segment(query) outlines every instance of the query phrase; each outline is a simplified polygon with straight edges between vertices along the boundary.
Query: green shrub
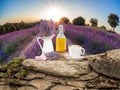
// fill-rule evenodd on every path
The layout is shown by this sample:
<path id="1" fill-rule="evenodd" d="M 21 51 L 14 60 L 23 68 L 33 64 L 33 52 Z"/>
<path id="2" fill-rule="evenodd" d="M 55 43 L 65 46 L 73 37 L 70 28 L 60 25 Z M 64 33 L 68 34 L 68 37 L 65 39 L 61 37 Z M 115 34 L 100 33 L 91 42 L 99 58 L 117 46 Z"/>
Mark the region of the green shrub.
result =
<path id="1" fill-rule="evenodd" d="M 101 52 L 99 49 L 100 45 L 99 41 L 95 40 L 97 41 L 92 41 L 90 44 L 90 48 L 92 52 L 93 50 L 93 54 L 96 54 Z"/>
<path id="2" fill-rule="evenodd" d="M 0 48 L 2 45 L 2 40 L 0 40 Z"/>
<path id="3" fill-rule="evenodd" d="M 69 18 L 65 17 L 62 17 L 59 21 L 60 24 L 65 24 L 69 23 L 70 19 L 69 21 Z"/>
<path id="4" fill-rule="evenodd" d="M 93 41 L 91 41 L 88 46 L 89 48 L 88 47 L 90 53 L 91 52 L 93 54 L 97 54 L 102 53 L 108 50 L 111 50 L 112 48 L 113 47 L 109 44 L 105 42 L 101 42 L 97 40 Z"/>
<path id="5" fill-rule="evenodd" d="M 74 25 L 78 25 L 83 26 L 85 25 L 85 19 L 83 17 L 79 16 L 79 17 L 73 19 L 73 21 L 72 21 Z"/>
<path id="6" fill-rule="evenodd" d="M 22 58 L 15 58 L 7 64 L 2 66 L 0 69 L 0 70 L 4 72 L 1 72 L 0 78 L 1 77 L 7 79 L 5 78 L 9 79 L 13 79 L 11 78 L 15 77 L 19 79 L 23 77 L 27 74 L 28 70 L 26 69 L 21 65 L 24 59 Z M 10 82 L 12 82 L 11 80 Z M 5 73 L 5 71 L 6 71 L 6 72 Z M 6 82 L 7 82 L 7 81 L 6 80 Z M 9 82 L 9 81 L 8 80 L 8 82 Z M 14 83 L 14 82 L 13 81 L 13 83 Z"/>
<path id="7" fill-rule="evenodd" d="M 12 42 L 8 44 L 3 48 L 3 50 L 6 54 L 8 56 L 12 55 L 14 52 L 15 54 L 15 52 L 17 49 L 17 44 L 13 42 Z"/>
<path id="8" fill-rule="evenodd" d="M 107 30 L 108 32 L 113 33 L 117 33 L 115 31 Z"/>
<path id="9" fill-rule="evenodd" d="M 19 44 L 24 44 L 25 42 L 29 37 L 30 36 L 26 36 L 26 37 L 21 39 L 19 42 Z"/>
<path id="10" fill-rule="evenodd" d="M 4 59 L 1 55 L 0 58 L 0 64 L 3 64 Z"/>
<path id="11" fill-rule="evenodd" d="M 79 45 L 83 45 L 86 39 L 87 38 L 83 35 L 79 35 L 74 38 L 75 41 L 74 42 Z"/>
<path id="12" fill-rule="evenodd" d="M 104 25 L 98 28 L 101 28 L 99 29 L 106 30 L 106 28 Z"/>

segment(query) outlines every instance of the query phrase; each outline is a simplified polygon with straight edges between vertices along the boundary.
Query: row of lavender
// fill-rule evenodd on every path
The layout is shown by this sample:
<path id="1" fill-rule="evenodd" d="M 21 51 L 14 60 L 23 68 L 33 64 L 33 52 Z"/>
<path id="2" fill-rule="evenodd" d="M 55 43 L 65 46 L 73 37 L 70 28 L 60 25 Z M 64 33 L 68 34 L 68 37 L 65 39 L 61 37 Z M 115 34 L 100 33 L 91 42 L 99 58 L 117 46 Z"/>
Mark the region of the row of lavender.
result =
<path id="1" fill-rule="evenodd" d="M 120 35 L 118 34 L 114 34 L 100 30 L 94 29 L 90 27 L 84 26 L 80 26 L 68 24 L 67 24 L 63 26 L 65 27 L 65 33 L 66 37 L 70 39 L 71 41 L 75 43 L 83 46 L 86 50 L 86 54 L 96 54 L 104 52 L 108 50 L 116 49 L 120 48 Z M 40 47 L 39 46 L 37 42 L 37 40 L 25 53 L 26 58 L 34 58 L 36 56 L 40 55 L 41 53 Z M 53 40 L 54 47 L 55 49 L 55 36 Z M 42 39 L 41 42 L 42 44 Z"/>
<path id="2" fill-rule="evenodd" d="M 51 19 L 49 22 L 45 20 L 41 20 L 40 23 L 40 27 L 39 25 L 40 29 L 40 33 L 37 35 L 38 36 L 34 38 L 34 41 L 36 41 L 29 44 L 33 44 L 29 47 L 28 48 L 24 53 L 25 57 L 28 58 L 35 58 L 35 56 L 40 56 L 41 55 L 41 51 L 40 47 L 37 42 L 37 37 L 41 37 L 48 36 L 52 35 L 56 33 L 56 26 L 55 26 L 53 21 Z M 55 47 L 55 36 L 53 39 L 54 49 Z M 43 40 L 40 40 L 40 43 L 43 44 Z"/>
<path id="3" fill-rule="evenodd" d="M 35 26 L 35 27 L 30 28 L 18 31 L 13 32 L 6 34 L 0 36 L 0 61 L 1 63 L 5 61 L 8 57 L 13 55 L 14 53 L 15 55 L 15 52 L 19 51 L 18 55 L 20 52 L 20 51 L 26 47 L 28 43 L 30 43 L 33 38 L 39 33 L 39 29 L 40 27 L 39 26 Z M 15 57 L 17 56 L 12 56 Z"/>
<path id="4" fill-rule="evenodd" d="M 85 26 L 80 26 L 67 24 L 63 26 L 65 27 L 65 33 L 66 37 L 70 39 L 71 41 L 75 43 L 83 46 L 86 50 L 86 54 L 92 54 L 101 53 L 107 50 L 117 49 L 120 48 L 120 35 L 118 34 L 113 34 L 103 31 L 95 29 Z M 19 51 L 25 48 L 29 43 L 31 44 L 29 48 L 24 52 L 24 54 L 26 57 L 27 58 L 34 58 L 36 56 L 41 54 L 41 51 L 39 46 L 36 40 L 36 37 L 34 37 L 46 27 L 43 27 L 42 22 L 40 27 L 39 25 L 32 28 L 27 29 L 19 31 L 14 32 L 0 36 L 0 61 L 4 60 L 17 51 Z M 55 36 L 53 40 L 54 46 L 55 49 Z M 30 43 L 34 38 L 35 42 L 34 43 Z M 38 35 L 38 36 L 42 34 L 42 33 Z M 42 39 L 41 42 L 42 43 L 43 43 Z M 44 28 L 39 28 L 42 27 Z M 51 27 L 54 28 L 56 27 Z M 47 28 L 46 30 L 48 30 Z"/>
<path id="5" fill-rule="evenodd" d="M 116 49 L 120 48 L 120 36 L 119 34 L 115 34 L 107 32 L 101 30 L 95 29 L 85 26 L 68 25 L 65 25 L 65 33 L 66 37 L 73 41 L 75 43 L 81 45 L 86 49 L 86 53 L 89 54 L 96 54 L 104 52 L 108 50 Z"/>
<path id="6" fill-rule="evenodd" d="M 40 56 L 41 54 L 41 50 L 39 44 L 38 46 L 37 38 L 35 38 L 36 42 L 32 44 L 32 46 L 27 49 L 24 53 L 25 57 L 28 58 L 35 58 L 35 56 Z M 56 35 L 53 39 L 53 43 L 54 49 L 55 51 L 55 45 L 56 47 L 55 43 Z M 43 45 L 43 41 L 41 40 L 39 40 L 42 45 Z M 46 46 L 46 48 L 47 48 L 47 47 Z"/>

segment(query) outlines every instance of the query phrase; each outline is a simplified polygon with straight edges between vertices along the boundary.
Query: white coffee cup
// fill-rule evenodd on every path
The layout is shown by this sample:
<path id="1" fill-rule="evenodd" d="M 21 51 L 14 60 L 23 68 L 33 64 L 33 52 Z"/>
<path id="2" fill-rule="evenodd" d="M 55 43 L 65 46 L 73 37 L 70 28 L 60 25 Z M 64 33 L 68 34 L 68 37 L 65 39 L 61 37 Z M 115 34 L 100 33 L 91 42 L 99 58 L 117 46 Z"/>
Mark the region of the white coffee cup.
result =
<path id="1" fill-rule="evenodd" d="M 85 53 L 85 49 L 82 47 L 78 45 L 69 45 L 68 48 L 68 52 L 70 57 L 75 58 L 81 58 L 83 54 L 84 56 Z"/>

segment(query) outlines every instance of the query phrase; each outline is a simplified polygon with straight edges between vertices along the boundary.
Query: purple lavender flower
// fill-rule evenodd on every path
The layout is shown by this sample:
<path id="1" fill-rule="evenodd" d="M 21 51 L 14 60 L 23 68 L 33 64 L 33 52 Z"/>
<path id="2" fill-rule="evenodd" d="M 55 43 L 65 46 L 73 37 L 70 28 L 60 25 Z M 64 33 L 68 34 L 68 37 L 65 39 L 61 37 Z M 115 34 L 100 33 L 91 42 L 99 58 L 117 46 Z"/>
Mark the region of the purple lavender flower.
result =
<path id="1" fill-rule="evenodd" d="M 50 36 L 54 34 L 55 30 L 54 22 L 51 20 L 48 22 L 45 20 L 41 20 L 40 23 L 40 35 L 41 37 L 46 36 Z"/>
<path id="2" fill-rule="evenodd" d="M 66 37 L 70 39 L 73 42 L 77 44 L 82 44 L 82 45 L 86 50 L 87 54 L 95 54 L 104 52 L 108 50 L 116 49 L 120 48 L 120 35 L 118 34 L 112 34 L 108 32 L 103 31 L 98 29 L 90 28 L 92 27 L 83 26 L 71 25 L 67 24 L 63 26 L 65 27 L 65 33 Z"/>

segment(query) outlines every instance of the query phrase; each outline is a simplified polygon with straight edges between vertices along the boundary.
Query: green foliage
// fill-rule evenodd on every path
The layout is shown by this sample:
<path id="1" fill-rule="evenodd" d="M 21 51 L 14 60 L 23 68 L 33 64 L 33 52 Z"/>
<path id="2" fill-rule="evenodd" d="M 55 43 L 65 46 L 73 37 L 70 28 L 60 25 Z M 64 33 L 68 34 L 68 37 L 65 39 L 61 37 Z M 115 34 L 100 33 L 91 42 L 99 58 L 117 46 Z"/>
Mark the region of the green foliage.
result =
<path id="1" fill-rule="evenodd" d="M 26 75 L 28 71 L 22 67 L 20 67 L 20 71 L 14 75 L 19 79 L 25 77 L 25 75 Z"/>
<path id="2" fill-rule="evenodd" d="M 104 45 L 104 52 L 111 49 L 113 47 L 111 45 L 107 43 L 103 43 Z"/>
<path id="3" fill-rule="evenodd" d="M 113 33 L 117 33 L 115 31 L 107 30 L 108 32 Z"/>
<path id="4" fill-rule="evenodd" d="M 25 23 L 22 21 L 19 23 L 8 23 L 1 25 L 0 26 L 0 34 L 3 34 L 11 32 L 18 30 L 19 30 L 32 27 L 36 25 L 38 22 L 30 23 Z"/>
<path id="5" fill-rule="evenodd" d="M 104 42 L 102 43 L 97 40 L 93 41 L 92 40 L 89 44 L 89 50 L 92 51 L 92 54 L 98 54 L 104 52 L 108 50 L 111 50 L 112 48 L 112 46 L 108 43 Z"/>
<path id="6" fill-rule="evenodd" d="M 74 19 L 73 20 L 73 24 L 76 25 L 84 26 L 85 24 L 85 19 L 82 17 L 80 16 Z"/>
<path id="7" fill-rule="evenodd" d="M 91 26 L 95 26 L 95 28 L 98 24 L 98 20 L 95 18 L 91 18 L 90 22 L 91 24 Z"/>
<path id="8" fill-rule="evenodd" d="M 2 35 L 3 34 L 7 33 L 7 31 L 6 27 L 3 26 L 2 29 L 1 33 L 2 31 Z"/>
<path id="9" fill-rule="evenodd" d="M 90 26 L 90 24 L 86 24 L 86 26 Z"/>
<path id="10" fill-rule="evenodd" d="M 85 40 L 86 40 L 86 37 L 85 36 L 81 34 L 81 35 L 76 36 L 74 40 L 76 41 L 74 41 L 76 44 L 83 45 Z"/>
<path id="11" fill-rule="evenodd" d="M 21 62 L 25 59 L 21 58 L 15 58 L 7 64 L 4 66 L 16 68 L 20 66 L 21 66 Z"/>
<path id="12" fill-rule="evenodd" d="M 2 50 L 3 45 L 2 42 L 4 41 L 0 40 L 0 64 L 3 64 L 5 55 L 3 51 Z"/>
<path id="13" fill-rule="evenodd" d="M 1 75 L 0 76 L 3 78 L 7 78 L 7 74 L 2 72 L 1 74 L 0 72 Z"/>
<path id="14" fill-rule="evenodd" d="M 8 44 L 3 48 L 3 50 L 6 54 L 8 56 L 12 55 L 17 49 L 17 44 L 13 42 L 12 42 Z"/>
<path id="15" fill-rule="evenodd" d="M 100 53 L 99 50 L 96 50 L 99 45 L 100 45 L 99 41 L 95 40 L 97 41 L 92 41 L 90 45 L 92 51 L 93 50 L 94 50 L 94 54 Z"/>
<path id="16" fill-rule="evenodd" d="M 0 25 L 0 34 L 2 34 L 2 25 Z"/>
<path id="17" fill-rule="evenodd" d="M 100 27 L 101 28 L 99 29 L 106 30 L 106 27 L 104 25 Z"/>
<path id="18" fill-rule="evenodd" d="M 28 36 L 27 36 L 23 38 L 19 41 L 19 46 L 20 44 L 23 45 L 28 38 L 30 38 L 29 34 Z M 33 35 L 33 32 L 32 33 Z"/>
<path id="19" fill-rule="evenodd" d="M 28 71 L 28 70 L 23 67 L 22 64 L 22 63 L 24 59 L 22 58 L 15 58 L 7 64 L 2 66 L 1 68 L 0 66 L 0 72 L 1 70 L 0 75 L 0 77 L 4 79 L 6 82 L 16 84 L 17 84 L 16 80 L 15 82 L 13 78 L 17 78 L 19 80 L 21 78 L 23 78 L 27 75 Z"/>
<path id="20" fill-rule="evenodd" d="M 32 30 L 32 35 L 34 36 L 38 35 L 33 31 Z"/>
<path id="21" fill-rule="evenodd" d="M 3 64 L 4 60 L 4 59 L 1 55 L 0 57 L 0 64 Z"/>
<path id="22" fill-rule="evenodd" d="M 2 40 L 0 38 L 0 48 L 2 45 Z"/>
<path id="23" fill-rule="evenodd" d="M 113 32 L 116 27 L 116 26 L 120 25 L 117 23 L 119 23 L 119 19 L 118 15 L 111 13 L 108 17 L 108 22 L 113 29 Z"/>
<path id="24" fill-rule="evenodd" d="M 65 17 L 62 17 L 59 22 L 61 24 L 65 24 L 69 23 L 70 19 L 69 21 L 69 18 Z"/>

